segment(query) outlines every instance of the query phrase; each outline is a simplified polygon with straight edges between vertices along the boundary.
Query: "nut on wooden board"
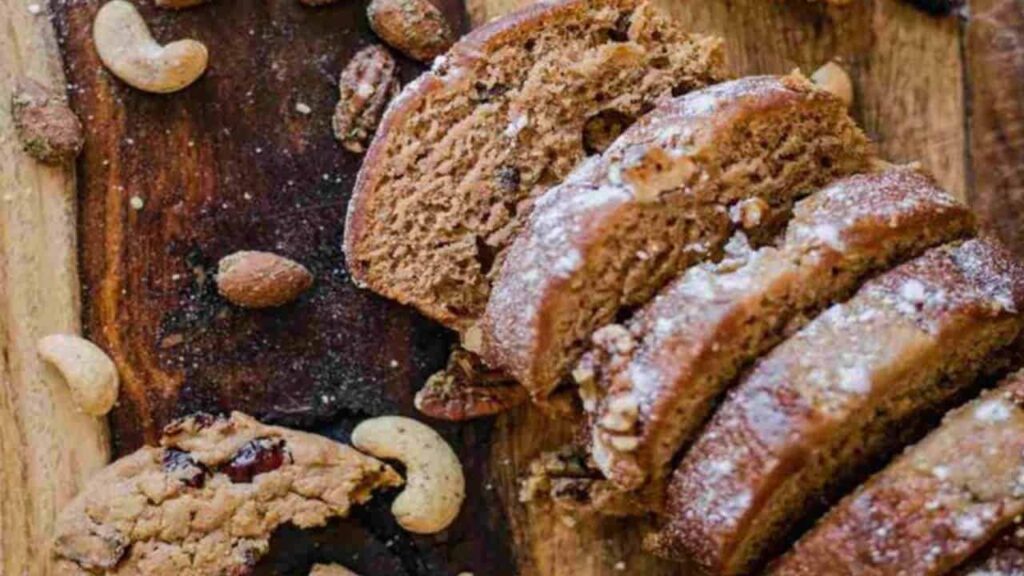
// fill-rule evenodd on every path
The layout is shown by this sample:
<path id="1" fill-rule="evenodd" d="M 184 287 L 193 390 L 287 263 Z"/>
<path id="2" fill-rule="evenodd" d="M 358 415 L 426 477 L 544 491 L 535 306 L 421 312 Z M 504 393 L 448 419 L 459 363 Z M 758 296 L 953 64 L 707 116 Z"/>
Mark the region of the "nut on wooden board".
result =
<path id="1" fill-rule="evenodd" d="M 167 93 L 179 91 L 196 81 L 206 70 L 209 58 L 207 48 L 200 42 L 190 39 L 177 40 L 162 47 L 152 36 L 146 23 L 134 5 L 124 0 L 111 0 L 97 12 L 93 26 L 93 41 L 100 60 L 113 74 L 126 83 L 143 91 L 157 93 Z"/>
<path id="2" fill-rule="evenodd" d="M 55 334 L 40 338 L 37 347 L 40 356 L 55 367 L 61 373 L 69 387 L 72 398 L 81 411 L 93 416 L 103 416 L 112 409 L 117 399 L 119 388 L 119 379 L 117 370 L 113 362 L 105 352 L 90 341 L 74 335 L 64 334 Z"/>
<path id="3" fill-rule="evenodd" d="M 393 502 L 391 510 L 397 521 L 405 530 L 419 534 L 432 534 L 442 531 L 454 521 L 460 510 L 466 495 L 465 477 L 458 457 L 444 439 L 430 427 L 413 419 L 397 416 L 383 416 L 362 421 L 353 431 L 351 439 L 354 447 L 378 458 L 398 460 L 405 465 L 406 487 Z"/>
<path id="4" fill-rule="evenodd" d="M 388 104 L 398 93 L 400 88 L 395 61 L 384 47 L 372 45 L 359 51 L 346 66 L 339 78 L 339 98 L 332 120 L 332 126 L 335 136 L 346 150 L 355 153 L 364 152 L 377 127 Z"/>
<path id="5" fill-rule="evenodd" d="M 11 108 L 15 129 L 24 150 L 31 156 L 44 163 L 57 164 L 73 160 L 81 151 L 84 141 L 82 125 L 78 118 L 70 108 L 63 94 L 48 88 L 41 83 L 29 77 L 22 77 L 18 81 L 11 96 Z"/>
<path id="6" fill-rule="evenodd" d="M 425 62 L 429 61 L 446 51 L 455 41 L 454 31 L 440 10 L 429 0 L 371 0 L 366 12 L 372 29 L 382 39 L 391 46 L 414 59 Z"/>
<path id="7" fill-rule="evenodd" d="M 219 293 L 232 303 L 245 308 L 267 308 L 280 306 L 289 303 L 312 286 L 314 280 L 312 274 L 302 265 L 292 260 L 269 252 L 251 251 L 239 251 L 224 257 L 219 262 L 216 280 Z"/>

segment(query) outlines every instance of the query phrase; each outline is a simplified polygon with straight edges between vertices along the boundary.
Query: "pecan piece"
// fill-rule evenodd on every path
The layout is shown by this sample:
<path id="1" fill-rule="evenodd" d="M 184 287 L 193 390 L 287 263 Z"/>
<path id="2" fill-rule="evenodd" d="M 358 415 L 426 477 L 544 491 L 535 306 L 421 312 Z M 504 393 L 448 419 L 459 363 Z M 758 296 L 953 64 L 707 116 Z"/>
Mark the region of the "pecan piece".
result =
<path id="1" fill-rule="evenodd" d="M 380 46 L 369 46 L 356 54 L 343 71 L 339 80 L 339 101 L 336 107 L 332 123 L 334 134 L 345 149 L 355 153 L 362 153 L 374 133 L 388 103 L 397 95 L 399 88 L 396 64 L 386 49 Z"/>
<path id="2" fill-rule="evenodd" d="M 457 348 L 452 353 L 445 369 L 432 375 L 415 397 L 415 406 L 421 413 L 434 418 L 452 421 L 461 421 L 498 414 L 523 403 L 528 397 L 527 390 L 502 372 L 489 369 L 483 365 L 477 357 L 464 349 Z"/>
<path id="3" fill-rule="evenodd" d="M 84 138 L 81 122 L 70 108 L 63 94 L 51 90 L 37 81 L 27 78 L 21 78 L 12 95 L 11 106 L 15 129 L 25 151 L 33 157 L 42 162 L 54 164 L 66 162 L 75 158 L 82 149 Z"/>
<path id="4" fill-rule="evenodd" d="M 368 6 L 367 13 L 371 27 L 375 33 L 391 46 L 414 59 L 426 62 L 445 52 L 454 43 L 455 37 L 454 32 L 439 9 L 428 0 L 372 0 Z"/>

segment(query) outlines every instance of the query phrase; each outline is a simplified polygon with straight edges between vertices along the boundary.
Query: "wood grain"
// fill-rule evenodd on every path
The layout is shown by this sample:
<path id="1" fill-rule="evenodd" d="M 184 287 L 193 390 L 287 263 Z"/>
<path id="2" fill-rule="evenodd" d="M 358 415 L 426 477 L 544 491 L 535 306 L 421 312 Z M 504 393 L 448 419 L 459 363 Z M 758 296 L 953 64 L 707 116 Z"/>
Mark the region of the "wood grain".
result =
<path id="1" fill-rule="evenodd" d="M 59 19 L 76 108 L 86 117 L 87 138 L 80 169 L 81 228 L 86 327 L 91 338 L 110 351 L 122 376 L 121 402 L 111 418 L 116 448 L 121 454 L 157 438 L 162 427 L 174 417 L 198 410 L 243 410 L 267 421 L 308 428 L 343 439 L 356 421 L 370 415 L 413 412 L 412 396 L 428 375 L 443 366 L 451 335 L 409 311 L 355 287 L 343 267 L 341 236 L 348 197 L 361 157 L 345 152 L 331 135 L 330 120 L 337 97 L 336 77 L 355 51 L 375 40 L 365 22 L 365 2 L 348 1 L 315 10 L 292 0 L 253 3 L 219 1 L 181 12 L 162 11 L 148 2 L 136 3 L 160 41 L 190 36 L 208 44 L 212 58 L 206 75 L 188 89 L 171 95 L 145 95 L 104 72 L 89 36 L 99 0 L 63 3 Z M 401 531 L 381 504 L 366 520 L 382 557 L 363 557 L 371 565 L 399 565 L 404 574 L 423 575 L 489 568 L 496 574 L 512 574 L 512 561 L 501 519 L 488 523 L 470 510 L 441 537 L 413 537 Z M 294 304 L 271 310 L 242 310 L 218 296 L 213 277 L 219 258 L 241 249 L 269 250 L 301 262 L 315 274 L 315 285 Z M 487 421 L 467 426 L 439 426 L 475 479 L 486 477 Z M 468 498 L 474 509 L 501 510 L 483 482 L 471 485 Z M 292 568 L 280 574 L 306 574 L 315 557 L 291 553 L 306 547 L 293 539 L 287 549 Z M 423 70 L 420 64 L 400 59 L 405 82 Z M 443 6 L 455 23 L 462 20 L 462 4 L 449 0 Z M 297 110 L 299 102 L 312 109 L 309 115 Z M 142 209 L 131 208 L 134 196 L 143 202 Z"/>
<path id="2" fill-rule="evenodd" d="M 0 115 L 0 350 L 0 570 L 0 574 L 42 576 L 49 573 L 48 545 L 56 512 L 74 495 L 86 479 L 109 460 L 109 440 L 105 421 L 77 412 L 71 400 L 69 390 L 57 372 L 43 363 L 35 352 L 38 338 L 53 333 L 78 333 L 80 308 L 76 245 L 75 175 L 72 167 L 49 167 L 38 163 L 23 152 L 13 130 L 9 99 L 16 79 L 25 74 L 57 91 L 64 91 L 65 81 L 55 36 L 46 12 L 34 16 L 20 0 L 1 0 L 0 9 Z"/>
<path id="3" fill-rule="evenodd" d="M 342 2 L 318 10 L 289 0 L 249 3 L 221 1 L 180 13 L 160 12 L 147 0 L 139 5 L 160 39 L 193 36 L 211 45 L 212 69 L 196 85 L 174 96 L 151 96 L 129 89 L 102 72 L 88 36 L 98 0 L 75 0 L 61 5 L 59 19 L 76 106 L 86 117 L 89 135 L 80 173 L 86 323 L 89 334 L 112 352 L 125 381 L 125 398 L 113 420 L 118 449 L 125 451 L 153 438 L 169 418 L 197 409 L 241 408 L 267 420 L 316 429 L 343 441 L 354 422 L 367 414 L 412 413 L 412 394 L 444 361 L 451 336 L 408 311 L 352 287 L 339 251 L 342 219 L 359 158 L 343 152 L 331 138 L 328 123 L 335 96 L 334 78 L 354 51 L 373 40 L 364 22 L 362 2 Z M 1022 4 L 1013 0 L 973 0 L 966 27 L 954 17 L 932 17 L 896 0 L 859 0 L 844 8 L 800 0 L 713 0 L 690 2 L 664 1 L 694 29 L 724 35 L 730 61 L 738 74 L 783 73 L 797 67 L 807 72 L 836 57 L 852 75 L 858 99 L 852 112 L 888 158 L 898 161 L 920 160 L 947 188 L 974 203 L 1005 238 L 1024 250 L 1016 209 L 1024 202 L 1022 98 L 1024 83 Z M 470 482 L 469 502 L 453 530 L 433 538 L 411 537 L 397 530 L 380 500 L 337 527 L 309 534 L 284 530 L 260 573 L 303 575 L 313 561 L 336 561 L 366 573 L 420 574 L 561 575 L 675 574 L 678 569 L 639 552 L 642 524 L 619 520 L 588 521 L 571 526 L 542 509 L 518 503 L 518 482 L 536 453 L 565 443 L 572 430 L 526 406 L 493 422 L 437 426 L 458 449 Z M 280 310 L 256 312 L 233 309 L 217 296 L 210 277 L 218 257 L 238 249 L 269 249 L 303 262 L 317 275 L 316 287 L 298 302 Z M 530 0 L 465 0 L 473 25 L 496 17 Z M 444 0 L 443 8 L 452 19 L 464 19 L 458 0 Z M 422 67 L 403 60 L 403 77 L 408 82 Z M 133 195 L 145 201 L 142 211 L 128 208 Z M 299 101 L 314 109 L 308 117 L 294 110 Z"/>
<path id="4" fill-rule="evenodd" d="M 997 234 L 1020 254 L 1024 254 L 1024 229 L 1021 216 L 1024 212 L 1024 3 L 1013 0 L 974 0 L 971 4 L 965 39 L 968 96 L 970 100 L 970 114 L 969 118 L 970 202 Z"/>

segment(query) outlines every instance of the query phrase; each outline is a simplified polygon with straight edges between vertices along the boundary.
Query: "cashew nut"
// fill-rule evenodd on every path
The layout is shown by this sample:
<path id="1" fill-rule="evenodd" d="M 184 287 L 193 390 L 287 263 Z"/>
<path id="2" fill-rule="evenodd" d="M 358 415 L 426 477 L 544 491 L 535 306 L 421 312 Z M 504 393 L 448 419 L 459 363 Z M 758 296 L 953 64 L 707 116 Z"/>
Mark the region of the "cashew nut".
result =
<path id="1" fill-rule="evenodd" d="M 415 420 L 397 416 L 384 416 L 363 421 L 353 431 L 351 440 L 355 447 L 379 458 L 399 460 L 406 466 L 406 487 L 393 503 L 391 510 L 400 526 L 411 532 L 422 534 L 436 533 L 446 528 L 458 514 L 465 496 L 465 479 L 458 457 L 442 437 L 431 428 Z"/>
<path id="2" fill-rule="evenodd" d="M 835 62 L 830 62 L 818 68 L 812 75 L 811 79 L 814 83 L 836 96 L 849 107 L 853 104 L 854 98 L 854 90 L 851 78 L 845 70 Z"/>
<path id="3" fill-rule="evenodd" d="M 152 93 L 169 93 L 183 89 L 200 77 L 206 69 L 208 61 L 208 51 L 202 43 L 189 39 L 179 40 L 163 46 L 155 41 L 141 15 L 131 3 L 123 0 L 112 0 L 103 6 L 96 15 L 93 27 L 93 38 L 99 56 L 104 65 L 116 76 L 133 87 Z"/>
<path id="4" fill-rule="evenodd" d="M 102 416 L 109 412 L 117 399 L 119 384 L 118 374 L 114 363 L 104 351 L 90 341 L 74 335 L 56 334 L 41 338 L 37 345 L 38 355 L 58 369 L 70 388 L 72 399 L 83 412 L 95 416 Z"/>

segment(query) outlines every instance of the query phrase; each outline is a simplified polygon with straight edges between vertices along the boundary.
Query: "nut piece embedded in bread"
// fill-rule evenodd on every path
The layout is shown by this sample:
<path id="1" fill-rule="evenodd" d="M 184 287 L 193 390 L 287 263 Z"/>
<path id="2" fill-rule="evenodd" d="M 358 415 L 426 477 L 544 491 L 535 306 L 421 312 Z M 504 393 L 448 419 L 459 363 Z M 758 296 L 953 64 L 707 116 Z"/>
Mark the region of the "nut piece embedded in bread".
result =
<path id="1" fill-rule="evenodd" d="M 966 236 L 975 229 L 971 212 L 936 185 L 933 179 L 910 167 L 895 167 L 878 172 L 847 177 L 830 184 L 797 204 L 785 235 L 778 245 L 765 247 L 739 258 L 693 268 L 671 283 L 624 325 L 612 324 L 594 333 L 594 345 L 576 369 L 585 408 L 592 415 L 591 454 L 606 477 L 621 489 L 636 490 L 648 482 L 660 483 L 676 453 L 693 439 L 721 395 L 747 366 L 795 330 L 804 318 L 813 318 L 820 310 L 847 297 L 868 276 L 923 253 L 927 249 Z M 615 327 L 631 344 L 627 347 L 607 341 L 606 334 Z M 629 425 L 618 426 L 620 406 L 627 402 L 632 407 Z M 626 452 L 615 447 L 617 438 L 636 438 L 636 445 Z"/>
<path id="2" fill-rule="evenodd" d="M 787 576 L 912 574 L 916 576 L 941 576 L 995 539 L 1024 512 L 1024 371 L 1010 376 L 994 390 L 947 415 L 942 425 L 830 510 L 770 571 L 775 576 Z"/>
<path id="3" fill-rule="evenodd" d="M 694 563 L 711 573 L 736 574 L 754 570 L 781 547 L 792 530 L 871 472 L 879 462 L 920 437 L 945 411 L 975 391 L 977 377 L 1006 368 L 1024 328 L 1024 266 L 994 240 L 978 239 L 942 246 L 865 284 L 851 300 L 828 310 L 761 359 L 729 395 L 675 471 L 668 490 L 665 526 L 647 542 L 659 555 Z"/>
<path id="4" fill-rule="evenodd" d="M 629 129 L 603 155 L 585 163 L 562 184 L 539 198 L 528 223 L 512 245 L 496 275 L 493 290 L 481 321 L 484 361 L 515 376 L 541 403 L 560 383 L 583 352 L 593 330 L 613 320 L 619 310 L 645 303 L 658 289 L 691 265 L 720 256 L 737 225 L 729 216 L 731 205 L 758 197 L 770 210 L 788 212 L 795 200 L 836 177 L 865 169 L 870 152 L 868 143 L 837 98 L 798 75 L 750 77 L 722 83 L 667 102 Z M 773 229 L 780 222 L 767 218 L 763 225 Z"/>
<path id="5" fill-rule="evenodd" d="M 489 276 L 529 210 L 535 196 L 559 182 L 607 138 L 655 106 L 662 99 L 719 81 L 724 78 L 721 44 L 717 38 L 687 33 L 652 0 L 562 0 L 538 3 L 474 30 L 435 62 L 433 69 L 405 88 L 389 109 L 365 158 L 349 206 L 345 232 L 345 256 L 355 282 L 415 308 L 459 332 L 471 327 L 485 306 L 490 287 Z"/>

